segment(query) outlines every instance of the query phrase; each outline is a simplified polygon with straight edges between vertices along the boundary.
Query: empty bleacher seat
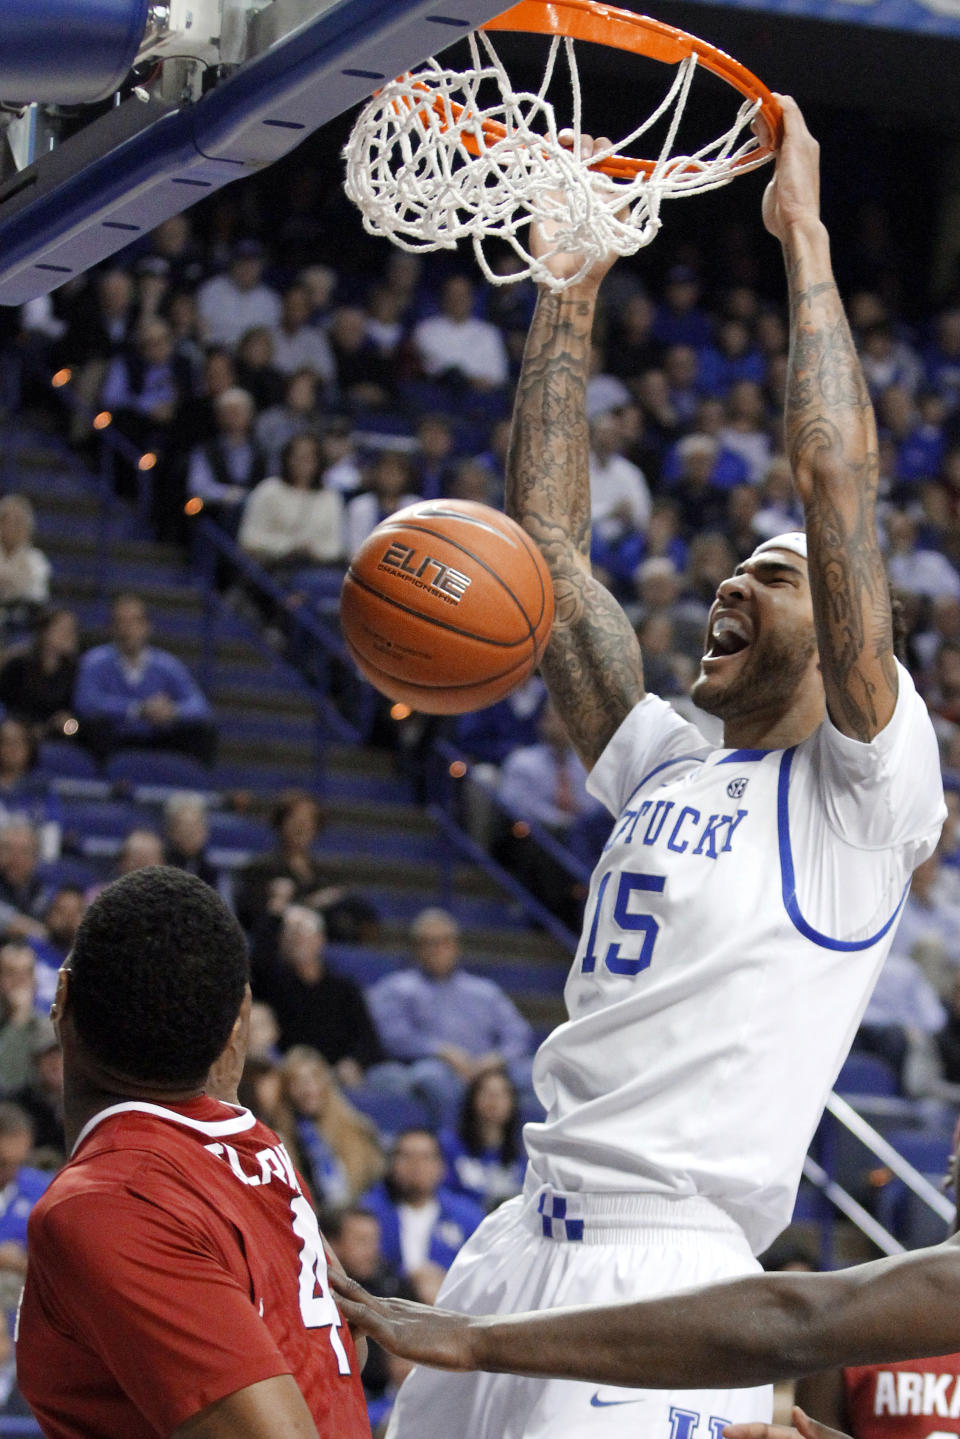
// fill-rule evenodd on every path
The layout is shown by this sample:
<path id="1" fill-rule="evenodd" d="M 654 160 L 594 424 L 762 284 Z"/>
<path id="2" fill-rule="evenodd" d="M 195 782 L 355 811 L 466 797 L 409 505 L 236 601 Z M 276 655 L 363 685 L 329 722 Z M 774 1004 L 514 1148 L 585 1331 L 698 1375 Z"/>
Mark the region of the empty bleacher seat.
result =
<path id="1" fill-rule="evenodd" d="M 42 880 L 54 890 L 64 887 L 75 887 L 86 891 L 103 880 L 105 876 L 96 865 L 82 858 L 65 857 L 41 865 L 38 870 Z"/>
<path id="2" fill-rule="evenodd" d="M 385 1144 L 389 1146 L 397 1135 L 404 1130 L 412 1128 L 433 1128 L 429 1112 L 425 1105 L 414 1099 L 403 1096 L 386 1093 L 365 1086 L 345 1091 L 352 1104 L 374 1122 Z"/>
<path id="3" fill-rule="evenodd" d="M 211 783 L 210 771 L 199 761 L 188 755 L 166 751 L 152 751 L 148 749 L 117 750 L 106 762 L 105 773 L 108 779 L 115 783 L 126 783 L 136 787 L 179 788 L 195 790 L 207 790 Z"/>
<path id="4" fill-rule="evenodd" d="M 95 779 L 99 777 L 99 771 L 96 762 L 90 753 L 79 745 L 64 741 L 53 740 L 41 742 L 38 752 L 38 767 L 41 772 L 53 778 Z"/>
<path id="5" fill-rule="evenodd" d="M 910 1249 L 939 1243 L 945 1238 L 950 1227 L 946 1220 L 937 1214 L 899 1178 L 893 1177 L 877 1188 L 875 1206 L 876 1217 Z M 893 1131 L 888 1137 L 891 1144 L 934 1188 L 940 1188 L 952 1149 L 952 1132 L 943 1128 Z"/>
<path id="6" fill-rule="evenodd" d="M 274 831 L 266 822 L 249 817 L 222 811 L 213 811 L 209 813 L 210 845 L 220 849 L 239 851 L 249 854 L 256 854 L 272 850 L 276 842 Z"/>
<path id="7" fill-rule="evenodd" d="M 868 1094 L 893 1096 L 899 1092 L 898 1079 L 891 1065 L 879 1056 L 854 1050 L 847 1058 L 834 1085 L 835 1091 L 842 1095 Z"/>

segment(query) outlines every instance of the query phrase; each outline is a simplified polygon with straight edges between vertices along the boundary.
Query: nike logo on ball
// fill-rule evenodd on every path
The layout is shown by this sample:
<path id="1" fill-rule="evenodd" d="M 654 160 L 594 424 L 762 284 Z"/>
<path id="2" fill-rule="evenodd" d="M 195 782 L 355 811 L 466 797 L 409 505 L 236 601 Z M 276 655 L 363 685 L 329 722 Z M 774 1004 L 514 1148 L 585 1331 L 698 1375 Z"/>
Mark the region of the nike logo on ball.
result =
<path id="1" fill-rule="evenodd" d="M 644 1402 L 642 1398 L 630 1400 L 604 1400 L 600 1398 L 599 1390 L 592 1395 L 590 1402 L 591 1407 L 611 1407 L 642 1402 Z"/>

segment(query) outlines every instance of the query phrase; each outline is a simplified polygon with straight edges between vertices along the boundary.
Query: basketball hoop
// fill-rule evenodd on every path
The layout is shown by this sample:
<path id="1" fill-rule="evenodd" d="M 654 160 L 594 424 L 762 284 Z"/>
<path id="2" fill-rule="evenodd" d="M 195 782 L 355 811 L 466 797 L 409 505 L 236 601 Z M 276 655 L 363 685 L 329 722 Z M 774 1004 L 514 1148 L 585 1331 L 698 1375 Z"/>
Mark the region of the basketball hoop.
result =
<path id="1" fill-rule="evenodd" d="M 577 281 L 606 253 L 630 255 L 651 242 L 661 225 L 662 200 L 714 189 L 770 160 L 781 135 L 781 108 L 771 92 L 745 67 L 715 47 L 670 25 L 590 0 L 525 0 L 469 36 L 470 65 L 457 71 L 432 60 L 384 86 L 361 111 L 345 150 L 347 195 L 361 208 L 365 229 L 411 251 L 454 249 L 460 241 L 470 241 L 482 273 L 495 285 L 530 277 L 557 291 Z M 638 127 L 585 162 L 579 156 L 584 129 L 575 41 L 601 43 L 676 67 L 665 97 Z M 721 77 L 742 99 L 729 128 L 716 139 L 688 154 L 673 152 L 694 76 L 699 67 Z M 515 91 L 490 36 L 497 31 L 533 33 L 550 37 L 544 75 L 538 91 Z M 570 82 L 573 118 L 563 138 L 548 94 L 563 56 Z M 493 271 L 483 247 L 489 239 L 509 245 L 521 262 L 506 274 Z M 667 130 L 654 159 L 632 158 L 629 149 L 661 122 Z M 553 254 L 582 253 L 582 263 L 576 274 L 558 279 L 546 263 Z M 536 257 L 520 238 L 533 220 L 550 236 L 550 253 Z M 749 127 L 759 113 L 765 120 L 775 145 L 764 146 Z"/>

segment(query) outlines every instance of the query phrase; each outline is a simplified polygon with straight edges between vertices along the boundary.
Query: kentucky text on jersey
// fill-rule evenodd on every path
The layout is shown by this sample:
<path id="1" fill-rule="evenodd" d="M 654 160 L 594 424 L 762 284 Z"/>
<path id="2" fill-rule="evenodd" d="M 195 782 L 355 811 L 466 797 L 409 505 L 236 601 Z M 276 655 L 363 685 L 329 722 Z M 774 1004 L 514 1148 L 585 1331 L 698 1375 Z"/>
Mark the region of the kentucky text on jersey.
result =
<path id="1" fill-rule="evenodd" d="M 748 814 L 747 809 L 738 809 L 734 814 L 718 813 L 703 814 L 693 806 L 663 799 L 654 800 L 646 799 L 635 809 L 626 809 L 605 848 L 609 849 L 615 842 L 626 844 L 636 843 L 648 846 L 663 844 L 675 853 L 689 853 L 715 859 L 722 853 L 731 851 L 734 834 Z"/>

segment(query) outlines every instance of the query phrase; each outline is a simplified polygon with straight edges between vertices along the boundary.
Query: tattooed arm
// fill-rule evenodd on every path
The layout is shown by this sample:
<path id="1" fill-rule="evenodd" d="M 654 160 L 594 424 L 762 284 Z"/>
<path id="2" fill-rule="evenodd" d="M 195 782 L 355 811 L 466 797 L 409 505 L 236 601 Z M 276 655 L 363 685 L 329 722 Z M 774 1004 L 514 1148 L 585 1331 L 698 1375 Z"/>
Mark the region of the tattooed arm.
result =
<path id="1" fill-rule="evenodd" d="M 590 508 L 586 390 L 596 294 L 609 262 L 599 264 L 586 279 L 558 294 L 541 290 L 527 343 L 516 396 L 507 470 L 506 509 L 532 537 L 546 559 L 553 581 L 557 617 L 541 669 L 553 701 L 584 764 L 590 769 L 627 713 L 644 694 L 640 646 L 628 619 L 610 593 L 592 577 L 590 563 Z M 576 267 L 576 257 L 556 256 L 552 265 Z M 542 236 L 534 234 L 533 243 L 543 245 Z"/>
<path id="2" fill-rule="evenodd" d="M 828 236 L 819 216 L 819 151 L 794 101 L 783 95 L 784 137 L 775 175 L 764 196 L 763 213 L 766 226 L 782 243 L 789 287 L 791 337 L 785 412 L 786 442 L 796 488 L 804 509 L 808 543 L 810 581 L 827 708 L 834 723 L 844 734 L 868 743 L 888 723 L 896 703 L 897 688 L 888 587 L 876 531 L 875 507 L 878 479 L 878 450 L 875 417 L 831 267 Z"/>

